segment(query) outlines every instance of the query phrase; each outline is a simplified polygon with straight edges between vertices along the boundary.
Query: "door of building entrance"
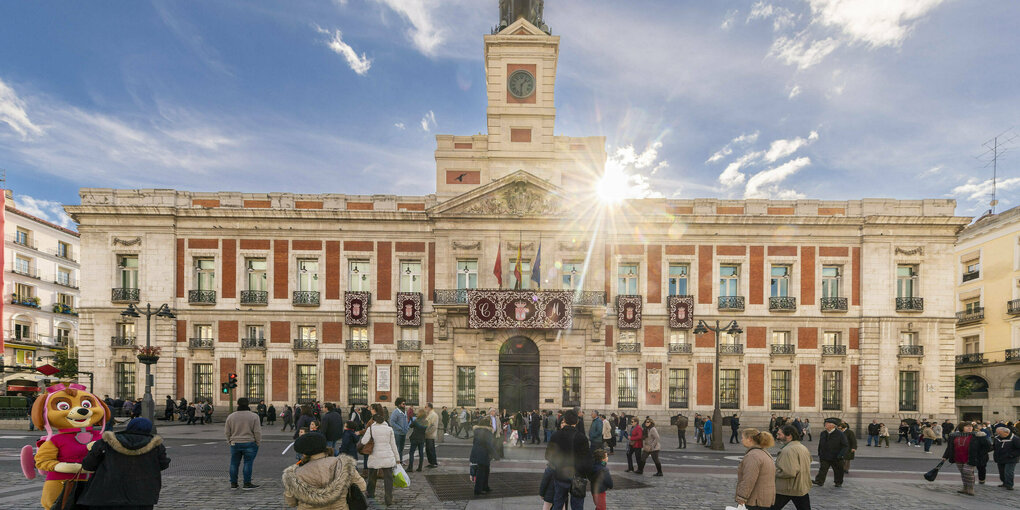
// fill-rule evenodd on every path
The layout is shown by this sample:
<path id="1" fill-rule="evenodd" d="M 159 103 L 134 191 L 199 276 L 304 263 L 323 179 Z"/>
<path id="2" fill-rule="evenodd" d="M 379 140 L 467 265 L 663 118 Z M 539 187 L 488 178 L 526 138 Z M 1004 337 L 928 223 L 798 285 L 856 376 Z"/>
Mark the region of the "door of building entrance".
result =
<path id="1" fill-rule="evenodd" d="M 539 409 L 539 366 L 540 358 L 539 351 L 535 343 L 527 337 L 519 336 L 509 339 L 501 346 L 499 359 L 500 363 L 499 380 L 499 409 L 506 409 L 512 413 L 517 411 Z"/>

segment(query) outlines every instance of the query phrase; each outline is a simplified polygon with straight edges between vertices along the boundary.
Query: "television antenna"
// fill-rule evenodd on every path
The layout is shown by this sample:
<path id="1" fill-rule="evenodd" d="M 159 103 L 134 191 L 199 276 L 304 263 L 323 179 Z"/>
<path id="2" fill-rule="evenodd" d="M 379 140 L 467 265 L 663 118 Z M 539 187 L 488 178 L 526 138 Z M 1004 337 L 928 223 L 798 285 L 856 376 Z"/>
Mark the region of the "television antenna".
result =
<path id="1" fill-rule="evenodd" d="M 1012 127 L 995 136 L 981 145 L 986 148 L 985 152 L 977 156 L 978 160 L 987 158 L 987 162 L 984 168 L 991 166 L 993 170 L 992 187 L 992 198 L 989 203 L 990 207 L 989 214 L 994 214 L 998 201 L 996 197 L 997 189 L 997 165 L 998 161 L 1006 152 L 1012 148 L 1012 144 L 1020 137 Z"/>

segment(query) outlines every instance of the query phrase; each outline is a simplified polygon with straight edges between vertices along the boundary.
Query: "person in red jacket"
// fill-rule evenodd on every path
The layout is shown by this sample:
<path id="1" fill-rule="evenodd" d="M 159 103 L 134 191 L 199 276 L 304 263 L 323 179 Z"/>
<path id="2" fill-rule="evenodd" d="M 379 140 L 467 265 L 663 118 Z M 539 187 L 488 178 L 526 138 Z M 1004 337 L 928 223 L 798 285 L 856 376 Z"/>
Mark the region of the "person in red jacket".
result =
<path id="1" fill-rule="evenodd" d="M 643 437 L 644 431 L 636 417 L 632 417 L 630 422 L 631 428 L 629 434 L 629 444 L 627 452 L 627 456 L 628 468 L 625 472 L 634 472 L 634 464 L 639 463 L 643 445 Z"/>

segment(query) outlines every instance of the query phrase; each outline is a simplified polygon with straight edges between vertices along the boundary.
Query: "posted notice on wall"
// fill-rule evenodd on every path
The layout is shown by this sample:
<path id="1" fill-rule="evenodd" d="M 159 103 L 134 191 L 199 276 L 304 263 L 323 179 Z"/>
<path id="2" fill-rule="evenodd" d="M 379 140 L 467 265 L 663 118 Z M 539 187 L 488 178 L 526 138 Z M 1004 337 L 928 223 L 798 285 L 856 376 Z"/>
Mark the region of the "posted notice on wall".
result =
<path id="1" fill-rule="evenodd" d="M 390 385 L 391 379 L 391 366 L 388 364 L 376 364 L 377 370 L 376 378 L 377 384 L 377 392 L 387 392 L 391 391 Z"/>

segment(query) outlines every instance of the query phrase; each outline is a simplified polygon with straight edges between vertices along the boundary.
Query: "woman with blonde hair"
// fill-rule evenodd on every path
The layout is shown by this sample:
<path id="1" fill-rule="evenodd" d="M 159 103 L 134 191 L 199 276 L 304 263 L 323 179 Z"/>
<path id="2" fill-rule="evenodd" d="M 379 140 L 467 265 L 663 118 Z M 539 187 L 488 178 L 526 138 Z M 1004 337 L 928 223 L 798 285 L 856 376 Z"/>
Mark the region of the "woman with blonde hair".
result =
<path id="1" fill-rule="evenodd" d="M 647 460 L 651 456 L 654 462 L 657 471 L 653 476 L 663 477 L 662 467 L 659 458 L 659 452 L 661 448 L 659 434 L 653 420 L 649 416 L 644 423 L 644 438 L 640 455 L 638 470 L 635 474 L 642 474 Z"/>
<path id="2" fill-rule="evenodd" d="M 775 484 L 776 469 L 772 456 L 766 451 L 775 444 L 773 437 L 770 433 L 752 428 L 746 428 L 741 431 L 742 444 L 748 449 L 739 466 L 735 497 L 735 502 L 746 506 L 747 510 L 769 510 L 774 503 L 776 491 Z"/>

